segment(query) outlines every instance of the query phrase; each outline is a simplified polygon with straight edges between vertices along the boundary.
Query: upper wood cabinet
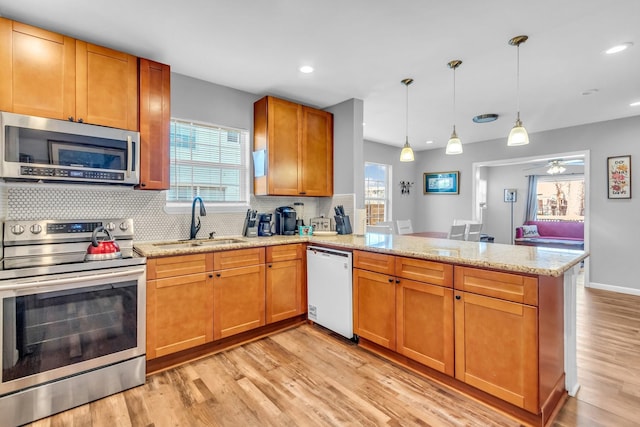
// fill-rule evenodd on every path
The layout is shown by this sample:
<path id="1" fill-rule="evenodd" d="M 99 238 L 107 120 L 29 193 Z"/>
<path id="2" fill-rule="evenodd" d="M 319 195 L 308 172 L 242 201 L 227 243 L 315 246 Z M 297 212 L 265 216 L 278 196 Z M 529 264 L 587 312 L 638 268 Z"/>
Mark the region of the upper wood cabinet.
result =
<path id="1" fill-rule="evenodd" d="M 0 17 L 0 110 L 49 118 L 76 121 L 137 131 L 138 127 L 138 80 L 137 57 L 91 44 L 62 35 Z"/>
<path id="2" fill-rule="evenodd" d="M 302 196 L 333 196 L 333 114 L 301 105 L 288 101 L 268 96 L 257 101 L 254 105 L 254 151 L 266 150 L 264 176 L 254 177 L 254 194 L 259 195 Z"/>
<path id="3" fill-rule="evenodd" d="M 140 142 L 141 146 L 140 171 L 140 185 L 136 188 L 148 190 L 164 190 L 169 189 L 169 167 L 170 89 L 170 66 L 140 58 L 139 66 L 140 91 L 139 95 L 140 107 Z"/>

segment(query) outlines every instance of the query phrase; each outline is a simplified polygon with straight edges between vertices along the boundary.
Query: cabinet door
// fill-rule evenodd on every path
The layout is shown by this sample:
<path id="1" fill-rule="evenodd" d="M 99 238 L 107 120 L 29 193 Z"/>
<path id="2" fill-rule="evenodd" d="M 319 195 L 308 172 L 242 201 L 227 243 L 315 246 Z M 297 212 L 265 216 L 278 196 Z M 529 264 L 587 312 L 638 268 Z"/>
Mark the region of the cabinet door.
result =
<path id="1" fill-rule="evenodd" d="M 538 385 L 537 309 L 534 307 L 465 292 L 455 291 L 455 377 L 468 384 L 533 413 L 538 413 Z"/>
<path id="2" fill-rule="evenodd" d="M 397 352 L 434 369 L 452 376 L 454 372 L 453 289 L 402 279 L 396 290 L 397 336 Z"/>
<path id="3" fill-rule="evenodd" d="M 304 313 L 306 308 L 303 304 L 303 296 L 304 288 L 303 284 L 302 265 L 302 260 L 298 259 L 297 260 L 274 262 L 268 264 L 266 271 L 266 324 L 271 323 L 290 318 L 298 315 Z"/>
<path id="4" fill-rule="evenodd" d="M 395 278 L 391 276 L 358 269 L 353 269 L 353 275 L 354 333 L 361 337 L 393 350 L 396 348 L 396 329 Z"/>
<path id="5" fill-rule="evenodd" d="M 200 273 L 147 281 L 147 359 L 152 359 L 213 341 L 213 299 L 212 280 L 208 274 Z"/>
<path id="6" fill-rule="evenodd" d="M 170 160 L 169 156 L 170 98 L 170 66 L 141 58 L 139 63 L 140 97 L 140 180 L 139 189 L 156 190 L 164 190 L 169 189 L 169 166 Z"/>
<path id="7" fill-rule="evenodd" d="M 89 123 L 136 131 L 138 130 L 138 69 L 137 58 L 131 55 L 81 41 L 76 41 L 76 120 Z"/>
<path id="8" fill-rule="evenodd" d="M 265 325 L 265 266 L 264 264 L 218 271 L 214 272 L 213 284 L 214 294 L 213 323 L 215 340 L 233 335 Z"/>
<path id="9" fill-rule="evenodd" d="M 0 110 L 23 114 L 65 120 L 75 114 L 75 58 L 76 48 L 74 39 L 58 34 L 2 18 L 0 18 Z"/>
<path id="10" fill-rule="evenodd" d="M 307 196 L 333 196 L 333 115 L 327 112 L 306 107 L 302 107 L 302 141 L 300 149 L 300 161 L 299 192 Z"/>
<path id="11" fill-rule="evenodd" d="M 298 157 L 301 129 L 301 105 L 275 98 L 268 97 L 269 106 L 268 111 L 268 167 L 269 195 L 290 195 L 295 196 L 299 195 L 299 166 Z"/>

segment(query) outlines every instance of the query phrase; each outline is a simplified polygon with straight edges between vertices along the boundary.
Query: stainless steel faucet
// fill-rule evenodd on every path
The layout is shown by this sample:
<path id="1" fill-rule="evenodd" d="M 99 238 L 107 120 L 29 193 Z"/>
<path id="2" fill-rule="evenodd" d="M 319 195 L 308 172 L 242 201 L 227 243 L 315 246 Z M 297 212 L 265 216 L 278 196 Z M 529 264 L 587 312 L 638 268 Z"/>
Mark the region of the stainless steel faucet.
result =
<path id="1" fill-rule="evenodd" d="M 198 231 L 200 230 L 201 226 L 200 216 L 206 216 L 206 210 L 202 198 L 198 196 L 194 198 L 192 205 L 192 211 L 190 231 L 190 240 L 195 239 Z M 200 211 L 199 216 L 196 224 L 195 217 L 195 207 L 198 200 L 200 203 Z"/>

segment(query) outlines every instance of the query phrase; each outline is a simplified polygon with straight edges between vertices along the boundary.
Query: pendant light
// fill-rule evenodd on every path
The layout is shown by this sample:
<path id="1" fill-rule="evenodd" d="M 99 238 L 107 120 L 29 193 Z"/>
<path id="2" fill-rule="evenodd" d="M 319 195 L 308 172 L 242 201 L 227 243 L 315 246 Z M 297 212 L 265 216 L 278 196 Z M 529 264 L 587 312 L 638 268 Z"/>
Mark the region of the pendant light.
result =
<path id="1" fill-rule="evenodd" d="M 400 161 L 407 162 L 414 161 L 414 154 L 412 149 L 409 143 L 408 136 L 408 111 L 409 107 L 408 96 L 408 87 L 414 80 L 410 78 L 406 78 L 400 82 L 406 86 L 406 138 L 405 143 L 401 152 Z"/>
<path id="2" fill-rule="evenodd" d="M 519 66 L 519 46 L 528 40 L 528 36 L 524 35 L 520 35 L 509 40 L 509 44 L 517 47 L 517 118 L 515 124 L 510 133 L 508 139 L 507 146 L 514 146 L 525 145 L 529 143 L 529 139 L 528 134 L 520 119 L 520 111 Z"/>
<path id="3" fill-rule="evenodd" d="M 451 136 L 447 144 L 445 153 L 449 155 L 461 154 L 463 150 L 462 144 L 456 133 L 455 124 L 456 109 L 455 84 L 455 70 L 462 64 L 462 60 L 453 60 L 448 63 L 449 68 L 453 69 L 453 131 Z"/>

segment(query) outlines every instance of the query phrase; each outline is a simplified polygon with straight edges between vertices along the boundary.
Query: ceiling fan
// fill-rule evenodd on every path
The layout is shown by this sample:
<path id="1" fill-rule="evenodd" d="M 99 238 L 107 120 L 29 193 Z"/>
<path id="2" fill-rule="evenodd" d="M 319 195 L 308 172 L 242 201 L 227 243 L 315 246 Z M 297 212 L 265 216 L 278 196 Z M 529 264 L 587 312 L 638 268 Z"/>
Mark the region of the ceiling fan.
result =
<path id="1" fill-rule="evenodd" d="M 575 159 L 554 159 L 546 161 L 543 163 L 532 163 L 530 168 L 524 169 L 527 170 L 543 168 L 547 168 L 546 172 L 553 175 L 556 174 L 560 174 L 566 171 L 568 169 L 564 166 L 584 166 L 584 158 L 577 158 Z"/>

